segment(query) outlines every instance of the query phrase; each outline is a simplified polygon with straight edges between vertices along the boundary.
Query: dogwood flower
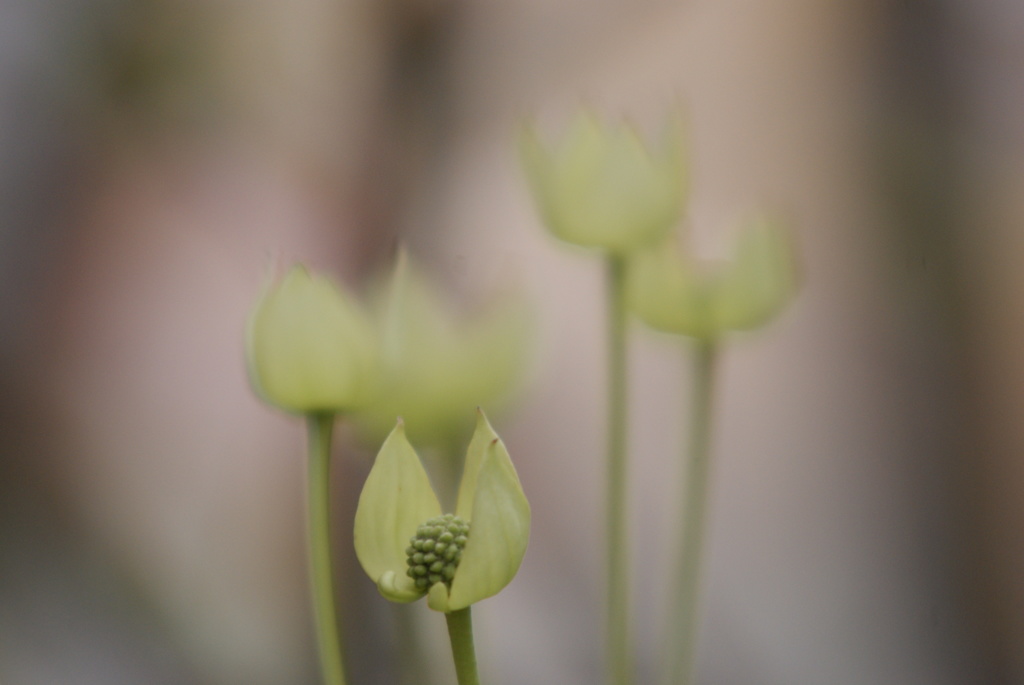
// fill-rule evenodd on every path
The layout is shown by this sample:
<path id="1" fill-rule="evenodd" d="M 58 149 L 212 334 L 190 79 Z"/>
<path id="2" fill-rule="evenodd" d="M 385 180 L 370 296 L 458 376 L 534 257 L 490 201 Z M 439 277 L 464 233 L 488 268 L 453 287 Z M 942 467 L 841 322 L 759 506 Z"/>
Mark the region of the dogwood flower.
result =
<path id="1" fill-rule="evenodd" d="M 670 118 L 662 146 L 649 148 L 633 129 L 627 126 L 609 127 L 603 125 L 594 114 L 584 111 L 577 116 L 563 140 L 552 149 L 545 145 L 532 127 L 525 127 L 520 142 L 521 157 L 529 184 L 544 223 L 558 238 L 577 245 L 600 248 L 613 253 L 627 252 L 658 241 L 678 222 L 683 208 L 686 182 L 681 117 Z"/>
<path id="2" fill-rule="evenodd" d="M 519 568 L 529 540 L 530 509 L 505 446 L 493 430 L 482 411 L 478 411 L 476 430 L 470 442 L 454 514 L 444 514 L 417 454 L 408 441 L 400 420 L 381 448 L 360 495 L 355 520 L 354 542 L 357 558 L 382 595 L 393 602 L 409 603 L 426 595 L 431 609 L 447 613 L 458 611 L 499 592 L 512 580 Z"/>
<path id="3" fill-rule="evenodd" d="M 777 315 L 792 298 L 797 288 L 797 273 L 791 240 L 779 225 L 759 216 L 745 225 L 740 231 L 731 261 L 719 264 L 701 264 L 687 257 L 672 240 L 652 249 L 641 251 L 630 257 L 627 275 L 627 295 L 630 307 L 646 324 L 658 330 L 704 339 L 714 339 L 731 330 L 746 330 L 759 327 Z"/>
<path id="4" fill-rule="evenodd" d="M 353 417 L 361 437 L 378 445 L 392 429 L 397 417 L 402 416 L 407 433 L 417 445 L 448 448 L 461 444 L 473 429 L 473 408 L 485 405 L 492 407 L 503 404 L 522 379 L 534 328 L 533 314 L 524 297 L 514 294 L 492 301 L 473 318 L 456 318 L 434 282 L 402 250 L 389 280 L 382 287 L 372 309 L 379 334 L 382 379 L 378 393 L 365 409 Z"/>
<path id="5" fill-rule="evenodd" d="M 369 322 L 356 303 L 325 277 L 312 273 L 303 266 L 294 266 L 280 283 L 268 289 L 259 301 L 250 316 L 247 339 L 247 360 L 251 382 L 263 399 L 287 411 L 300 414 L 347 412 L 362 406 L 372 393 L 376 377 L 376 356 L 374 335 Z"/>

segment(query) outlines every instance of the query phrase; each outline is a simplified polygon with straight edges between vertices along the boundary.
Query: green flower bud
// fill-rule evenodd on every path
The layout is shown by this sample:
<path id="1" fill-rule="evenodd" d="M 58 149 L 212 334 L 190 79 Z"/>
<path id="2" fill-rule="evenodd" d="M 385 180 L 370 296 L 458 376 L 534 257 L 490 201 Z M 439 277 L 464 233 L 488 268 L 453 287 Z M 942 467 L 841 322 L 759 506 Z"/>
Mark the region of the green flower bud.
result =
<path id="1" fill-rule="evenodd" d="M 777 315 L 794 296 L 798 283 L 792 244 L 788 235 L 777 225 L 762 217 L 747 224 L 740 232 L 731 262 L 722 264 L 700 264 L 686 257 L 671 240 L 655 248 L 639 252 L 630 258 L 627 276 L 627 290 L 630 307 L 646 324 L 658 330 L 704 339 L 714 339 L 731 330 L 746 330 L 759 327 Z"/>
<path id="2" fill-rule="evenodd" d="M 468 540 L 469 524 L 460 517 L 450 514 L 446 514 L 440 517 L 435 517 L 419 527 L 409 544 L 414 553 L 408 555 L 407 563 L 409 567 L 407 573 L 419 590 L 426 591 L 434 583 L 443 582 L 450 588 L 461 559 L 461 554 Z"/>
<path id="3" fill-rule="evenodd" d="M 355 519 L 354 542 L 359 562 L 385 598 L 398 602 L 412 602 L 427 594 L 429 607 L 442 612 L 457 611 L 499 592 L 512 580 L 519 568 L 529 540 L 530 508 L 505 447 L 480 411 L 476 429 L 468 450 L 455 513 L 441 516 L 441 509 L 422 464 L 406 437 L 404 427 L 400 421 L 382 446 L 360 496 Z"/>
<path id="4" fill-rule="evenodd" d="M 368 442 L 379 444 L 393 428 L 396 418 L 401 415 L 408 435 L 418 445 L 449 447 L 462 441 L 473 428 L 473 410 L 480 405 L 494 406 L 507 399 L 523 375 L 531 336 L 534 329 L 532 311 L 522 297 L 514 296 L 493 301 L 474 318 L 460 319 L 453 315 L 437 288 L 403 251 L 390 278 L 379 294 L 373 311 L 381 341 L 382 378 L 380 391 L 366 408 L 354 417 L 360 436 Z"/>
<path id="5" fill-rule="evenodd" d="M 375 344 L 372 328 L 358 306 L 328 279 L 311 273 L 303 266 L 295 266 L 279 284 L 267 290 L 252 312 L 248 325 L 247 356 L 250 379 L 258 393 L 268 402 L 288 411 L 303 414 L 322 412 L 347 412 L 361 406 L 371 395 L 376 378 Z"/>
<path id="6" fill-rule="evenodd" d="M 684 146 L 681 119 L 676 115 L 670 120 L 662 146 L 652 150 L 647 147 L 633 129 L 625 126 L 610 128 L 603 126 L 591 112 L 583 112 L 577 116 L 564 140 L 553 149 L 546 147 L 531 126 L 525 128 L 520 143 L 521 157 L 528 181 L 544 223 L 558 238 L 577 245 L 600 248 L 612 252 L 626 252 L 657 242 L 669 232 L 681 216 L 685 195 Z"/>

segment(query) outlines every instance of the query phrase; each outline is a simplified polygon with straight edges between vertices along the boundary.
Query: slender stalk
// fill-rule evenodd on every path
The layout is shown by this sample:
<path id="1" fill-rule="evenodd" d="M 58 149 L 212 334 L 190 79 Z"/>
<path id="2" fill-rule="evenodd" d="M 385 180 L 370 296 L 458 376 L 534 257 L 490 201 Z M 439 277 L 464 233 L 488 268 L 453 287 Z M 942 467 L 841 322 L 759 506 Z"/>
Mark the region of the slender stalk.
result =
<path id="1" fill-rule="evenodd" d="M 447 625 L 451 644 L 458 685 L 479 685 L 479 680 L 473 635 L 470 607 L 446 614 Z"/>
<path id="2" fill-rule="evenodd" d="M 331 557 L 329 477 L 330 468 L 330 449 L 334 418 L 334 414 L 327 413 L 308 416 L 309 442 L 309 508 L 308 512 L 310 568 L 313 600 L 320 661 L 325 685 L 346 685 L 341 652 L 341 642 L 336 618 Z"/>
<path id="3" fill-rule="evenodd" d="M 609 254 L 607 266 L 608 328 L 608 406 L 606 495 L 607 555 L 607 645 L 609 682 L 613 685 L 628 685 L 632 680 L 632 663 L 629 639 L 628 527 L 626 513 L 627 473 L 627 410 L 626 385 L 627 317 L 624 288 L 625 274 L 625 257 Z"/>
<path id="4" fill-rule="evenodd" d="M 687 466 L 685 473 L 682 528 L 675 573 L 672 584 L 668 639 L 665 649 L 667 664 L 665 685 L 691 685 L 694 679 L 697 630 L 697 611 L 701 562 L 709 486 L 711 421 L 716 347 L 715 341 L 698 340 L 692 355 L 692 391 Z"/>

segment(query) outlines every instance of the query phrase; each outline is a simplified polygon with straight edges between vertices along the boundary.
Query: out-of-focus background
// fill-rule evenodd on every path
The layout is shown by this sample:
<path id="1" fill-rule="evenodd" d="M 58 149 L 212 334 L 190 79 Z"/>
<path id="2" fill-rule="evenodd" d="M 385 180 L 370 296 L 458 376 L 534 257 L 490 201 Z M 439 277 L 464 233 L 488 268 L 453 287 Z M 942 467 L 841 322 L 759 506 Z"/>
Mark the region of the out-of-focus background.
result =
<path id="1" fill-rule="evenodd" d="M 271 264 L 303 260 L 357 289 L 390 263 L 401 241 L 463 307 L 511 283 L 527 289 L 540 314 L 532 365 L 512 409 L 495 418 L 534 506 L 534 536 L 521 573 L 506 592 L 477 606 L 478 650 L 486 682 L 578 684 L 600 682 L 603 359 L 600 264 L 587 253 L 557 244 L 540 226 L 516 161 L 515 130 L 528 115 L 555 137 L 581 102 L 655 133 L 669 107 L 682 105 L 690 125 L 692 188 L 685 226 L 706 255 L 721 254 L 739 218 L 758 207 L 785 207 L 800 239 L 804 286 L 793 306 L 764 331 L 732 340 L 722 364 L 698 681 L 726 685 L 942 685 L 1024 683 L 1024 40 L 1024 4 L 1010 0 L 928 0 L 905 2 L 570 0 L 205 1 L 189 0 L 3 0 L 0 9 L 0 677 L 4 685 L 103 684 L 261 685 L 317 682 L 305 577 L 302 422 L 261 405 L 246 383 L 242 342 L 246 316 Z M 685 346 L 636 328 L 631 356 L 635 626 L 641 683 L 654 682 L 686 412 Z M 342 429 L 336 447 L 337 539 L 352 684 L 399 682 L 394 666 L 394 612 L 355 565 L 347 526 L 372 455 Z M 445 679 L 443 618 L 417 605 L 409 609 L 431 633 L 440 683 Z"/>

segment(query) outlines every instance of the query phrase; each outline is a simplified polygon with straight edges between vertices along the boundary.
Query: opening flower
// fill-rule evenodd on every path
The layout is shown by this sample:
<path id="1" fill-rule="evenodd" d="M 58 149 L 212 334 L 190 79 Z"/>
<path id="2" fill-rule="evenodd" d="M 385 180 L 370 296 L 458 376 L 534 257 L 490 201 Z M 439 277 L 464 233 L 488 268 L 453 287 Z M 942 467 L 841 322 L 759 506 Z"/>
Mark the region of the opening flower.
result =
<path id="1" fill-rule="evenodd" d="M 450 450 L 460 449 L 473 429 L 473 409 L 480 406 L 502 407 L 523 378 L 534 328 L 533 313 L 525 298 L 514 292 L 489 302 L 474 317 L 456 317 L 437 284 L 413 262 L 405 251 L 400 252 L 393 272 L 380 291 L 373 308 L 381 345 L 382 380 L 376 397 L 354 419 L 365 441 L 378 445 L 388 435 L 398 416 L 402 417 L 409 436 L 419 447 L 429 446 Z"/>
<path id="2" fill-rule="evenodd" d="M 630 307 L 646 324 L 658 330 L 704 339 L 713 339 L 731 330 L 746 330 L 759 327 L 775 317 L 794 296 L 797 285 L 797 273 L 791 239 L 779 225 L 759 216 L 745 225 L 740 231 L 731 261 L 719 264 L 709 263 L 702 264 L 684 254 L 673 240 L 631 256 L 627 276 L 627 288 Z"/>
<path id="3" fill-rule="evenodd" d="M 530 509 L 505 446 L 493 430 L 482 411 L 478 411 L 476 430 L 470 442 L 455 513 L 444 515 L 422 463 L 406 437 L 403 422 L 399 422 L 383 444 L 360 495 L 355 520 L 355 550 L 360 563 L 385 598 L 406 604 L 427 595 L 430 608 L 450 614 L 500 592 L 517 573 L 529 541 Z"/>
<path id="4" fill-rule="evenodd" d="M 376 356 L 374 335 L 368 320 L 354 301 L 328 279 L 298 265 L 293 267 L 280 283 L 268 289 L 257 304 L 250 318 L 247 339 L 247 358 L 251 380 L 258 393 L 268 402 L 288 411 L 301 414 L 346 412 L 358 408 L 369 398 L 376 380 Z"/>
<path id="5" fill-rule="evenodd" d="M 628 126 L 606 127 L 593 114 L 585 111 L 577 116 L 563 140 L 552 149 L 545 145 L 532 127 L 525 128 L 520 143 L 521 159 L 544 224 L 560 239 L 582 246 L 602 248 L 611 252 L 626 252 L 658 241 L 679 221 L 685 197 L 684 147 L 681 118 L 675 115 L 670 119 L 663 142 L 659 147 L 648 147 L 634 130 Z"/>

